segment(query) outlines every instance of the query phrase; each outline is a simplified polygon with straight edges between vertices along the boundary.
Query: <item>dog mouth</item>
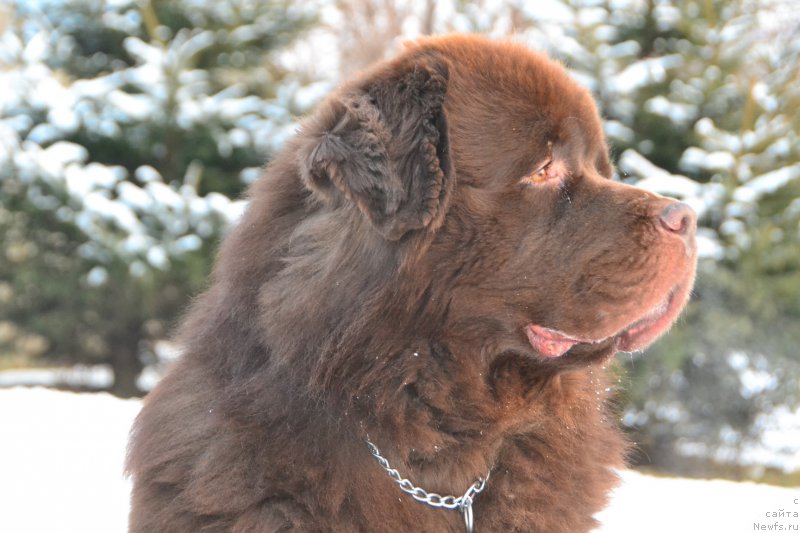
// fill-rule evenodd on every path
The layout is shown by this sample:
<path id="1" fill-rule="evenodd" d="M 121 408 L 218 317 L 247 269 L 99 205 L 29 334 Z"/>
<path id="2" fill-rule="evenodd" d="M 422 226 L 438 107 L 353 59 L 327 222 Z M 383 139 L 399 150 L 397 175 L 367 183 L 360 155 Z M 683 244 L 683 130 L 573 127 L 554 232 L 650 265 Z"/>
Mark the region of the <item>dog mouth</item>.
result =
<path id="1" fill-rule="evenodd" d="M 630 352 L 642 349 L 653 342 L 670 327 L 682 308 L 688 292 L 686 288 L 677 287 L 672 289 L 662 301 L 619 331 L 611 335 L 595 339 L 573 336 L 561 331 L 536 324 L 531 324 L 526 327 L 526 334 L 531 347 L 542 356 L 548 358 L 557 358 L 562 356 L 575 346 L 581 344 L 598 344 L 612 339 L 616 351 Z"/>

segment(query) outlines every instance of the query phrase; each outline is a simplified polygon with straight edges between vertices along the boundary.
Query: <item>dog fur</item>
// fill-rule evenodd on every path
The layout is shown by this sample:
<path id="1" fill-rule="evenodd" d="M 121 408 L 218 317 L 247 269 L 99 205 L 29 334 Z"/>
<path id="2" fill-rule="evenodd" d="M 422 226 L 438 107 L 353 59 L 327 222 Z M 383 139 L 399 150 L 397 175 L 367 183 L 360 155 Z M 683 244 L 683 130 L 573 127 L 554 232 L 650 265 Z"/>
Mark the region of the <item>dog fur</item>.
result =
<path id="1" fill-rule="evenodd" d="M 485 490 L 474 499 L 475 529 L 479 532 L 589 532 L 625 459 L 626 445 L 607 406 L 610 387 L 605 365 L 618 349 L 640 348 L 666 329 L 685 302 L 694 278 L 693 213 L 675 202 L 610 179 L 613 171 L 595 103 L 556 63 L 519 45 L 469 35 L 423 39 L 341 87 L 321 104 L 249 191 L 249 209 L 222 245 L 209 290 L 194 303 L 180 330 L 181 358 L 147 398 L 133 429 L 127 469 L 133 478 L 130 532 L 463 532 L 461 513 L 430 507 L 403 492 L 372 457 L 365 441 L 369 438 L 404 478 L 432 493 L 457 496 L 490 471 Z"/>

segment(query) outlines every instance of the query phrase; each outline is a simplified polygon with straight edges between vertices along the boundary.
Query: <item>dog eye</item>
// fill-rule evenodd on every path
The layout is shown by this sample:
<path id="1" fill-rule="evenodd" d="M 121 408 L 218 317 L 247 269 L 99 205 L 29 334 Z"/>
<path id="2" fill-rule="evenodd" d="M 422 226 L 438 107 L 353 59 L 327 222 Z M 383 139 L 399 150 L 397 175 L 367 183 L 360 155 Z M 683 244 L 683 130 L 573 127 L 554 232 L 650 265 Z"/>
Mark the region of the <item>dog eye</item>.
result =
<path id="1" fill-rule="evenodd" d="M 522 179 L 522 184 L 533 184 L 542 183 L 558 177 L 555 172 L 550 172 L 553 161 L 554 160 L 550 159 Z"/>

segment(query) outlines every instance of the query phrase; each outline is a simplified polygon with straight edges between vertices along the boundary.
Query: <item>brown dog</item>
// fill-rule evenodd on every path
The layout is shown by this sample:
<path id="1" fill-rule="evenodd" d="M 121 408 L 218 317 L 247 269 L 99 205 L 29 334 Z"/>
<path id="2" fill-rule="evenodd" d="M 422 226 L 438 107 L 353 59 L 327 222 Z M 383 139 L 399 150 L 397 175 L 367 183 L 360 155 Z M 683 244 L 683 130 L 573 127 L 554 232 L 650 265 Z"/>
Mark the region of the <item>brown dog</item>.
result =
<path id="1" fill-rule="evenodd" d="M 615 352 L 641 349 L 669 327 L 688 297 L 695 269 L 694 214 L 687 206 L 609 179 L 613 173 L 595 105 L 588 93 L 571 80 L 559 65 L 518 45 L 462 36 L 422 40 L 395 59 L 377 66 L 328 97 L 250 191 L 251 204 L 241 223 L 224 242 L 210 289 L 194 305 L 182 329 L 183 357 L 147 399 L 133 431 L 128 467 L 134 481 L 130 529 L 135 532 L 407 532 L 464 532 L 472 512 L 478 532 L 582 532 L 594 527 L 593 514 L 603 507 L 626 448 L 605 405 L 608 394 L 604 366 Z"/>

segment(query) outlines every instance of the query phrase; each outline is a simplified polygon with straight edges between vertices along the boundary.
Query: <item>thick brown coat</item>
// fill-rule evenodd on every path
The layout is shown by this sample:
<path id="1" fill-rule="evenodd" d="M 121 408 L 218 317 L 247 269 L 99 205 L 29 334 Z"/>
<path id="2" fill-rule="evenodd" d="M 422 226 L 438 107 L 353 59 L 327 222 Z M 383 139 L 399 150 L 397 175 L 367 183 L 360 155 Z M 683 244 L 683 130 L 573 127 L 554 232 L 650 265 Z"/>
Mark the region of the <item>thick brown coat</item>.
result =
<path id="1" fill-rule="evenodd" d="M 370 454 L 364 439 L 370 438 L 401 474 L 428 491 L 458 496 L 491 469 L 491 478 L 474 504 L 476 532 L 578 532 L 591 530 L 627 450 L 606 405 L 609 394 L 605 365 L 618 348 L 647 344 L 673 320 L 689 292 L 695 267 L 692 214 L 664 215 L 671 201 L 608 179 L 612 171 L 596 108 L 587 92 L 571 81 L 561 66 L 520 46 L 465 35 L 423 40 L 347 84 L 321 104 L 250 191 L 250 205 L 240 224 L 223 243 L 210 289 L 195 302 L 181 329 L 182 358 L 148 397 L 133 430 L 128 466 L 134 482 L 130 530 L 137 533 L 217 531 L 249 532 L 463 532 L 461 513 L 428 507 L 402 492 Z M 537 349 L 535 331 L 567 332 L 576 344 L 563 355 Z"/>

